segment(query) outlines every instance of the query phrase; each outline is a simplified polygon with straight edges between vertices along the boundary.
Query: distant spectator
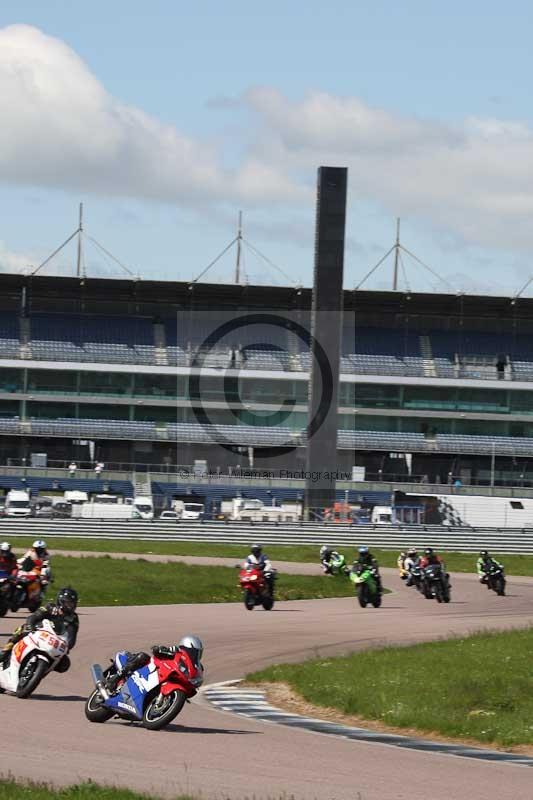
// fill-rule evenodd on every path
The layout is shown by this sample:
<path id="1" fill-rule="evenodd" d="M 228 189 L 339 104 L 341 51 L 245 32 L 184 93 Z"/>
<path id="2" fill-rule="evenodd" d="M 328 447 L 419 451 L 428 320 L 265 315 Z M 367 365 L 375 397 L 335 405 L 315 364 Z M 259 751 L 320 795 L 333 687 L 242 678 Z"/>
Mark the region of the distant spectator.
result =
<path id="1" fill-rule="evenodd" d="M 462 487 L 462 482 L 459 478 L 455 480 L 453 485 L 454 485 L 455 488 L 458 489 Z"/>
<path id="2" fill-rule="evenodd" d="M 95 462 L 95 469 L 94 467 L 96 477 L 99 478 L 101 475 L 104 468 L 104 464 L 101 462 L 96 461 L 98 462 Z"/>
<path id="3" fill-rule="evenodd" d="M 75 477 L 77 469 L 77 465 L 73 460 L 68 467 L 69 475 L 71 478 Z"/>

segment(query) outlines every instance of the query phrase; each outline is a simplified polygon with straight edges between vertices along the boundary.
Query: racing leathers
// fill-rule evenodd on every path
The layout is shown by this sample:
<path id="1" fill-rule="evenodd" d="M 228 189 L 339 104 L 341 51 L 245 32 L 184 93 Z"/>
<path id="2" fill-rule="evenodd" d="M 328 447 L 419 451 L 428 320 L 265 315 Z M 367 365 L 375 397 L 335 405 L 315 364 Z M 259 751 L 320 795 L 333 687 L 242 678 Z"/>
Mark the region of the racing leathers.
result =
<path id="1" fill-rule="evenodd" d="M 360 553 L 356 563 L 364 568 L 371 569 L 374 575 L 379 593 L 382 593 L 382 583 L 377 560 L 370 551 L 364 553 Z"/>
<path id="2" fill-rule="evenodd" d="M 18 567 L 21 571 L 28 572 L 34 572 L 40 575 L 43 583 L 47 583 L 51 579 L 50 556 L 49 552 L 46 550 L 39 554 L 35 549 L 31 548 L 18 560 Z"/>
<path id="3" fill-rule="evenodd" d="M 327 555 L 323 558 L 321 560 L 322 567 L 325 574 L 329 575 L 333 574 L 333 568 L 335 564 L 338 564 L 341 558 L 340 554 L 336 551 L 329 551 Z"/>
<path id="4" fill-rule="evenodd" d="M 479 579 L 481 583 L 486 583 L 489 570 L 493 565 L 499 568 L 503 569 L 503 565 L 495 559 L 489 556 L 485 559 L 481 557 L 478 558 L 476 564 L 476 568 Z"/>
<path id="5" fill-rule="evenodd" d="M 253 568 L 261 570 L 265 579 L 269 592 L 273 594 L 275 575 L 275 570 L 268 556 L 262 553 L 258 556 L 256 556 L 252 553 L 250 553 L 245 560 L 244 564 L 244 568 Z"/>
<path id="6" fill-rule="evenodd" d="M 41 607 L 27 617 L 25 623 L 17 628 L 2 650 L 0 658 L 2 669 L 7 666 L 12 648 L 20 640 L 30 632 L 39 628 L 43 620 L 47 619 L 52 623 L 57 634 L 62 635 L 66 634 L 68 642 L 69 652 L 73 649 L 76 643 L 79 627 L 79 617 L 75 611 L 65 611 L 52 602 Z M 70 667 L 70 660 L 66 654 L 56 667 L 56 671 L 64 672 Z"/>
<path id="7" fill-rule="evenodd" d="M 113 693 L 117 690 L 119 682 L 126 679 L 135 671 L 145 666 L 150 662 L 151 656 L 147 653 L 143 651 L 133 653 L 127 652 L 127 659 L 121 669 L 107 679 L 106 687 L 109 692 Z M 155 645 L 151 648 L 153 655 L 162 658 L 170 658 L 174 656 L 179 649 L 179 645 L 164 646 L 166 645 Z"/>
<path id="8" fill-rule="evenodd" d="M 0 551 L 0 577 L 14 577 L 18 570 L 18 566 L 17 559 L 14 553 L 10 550 L 5 552 Z"/>

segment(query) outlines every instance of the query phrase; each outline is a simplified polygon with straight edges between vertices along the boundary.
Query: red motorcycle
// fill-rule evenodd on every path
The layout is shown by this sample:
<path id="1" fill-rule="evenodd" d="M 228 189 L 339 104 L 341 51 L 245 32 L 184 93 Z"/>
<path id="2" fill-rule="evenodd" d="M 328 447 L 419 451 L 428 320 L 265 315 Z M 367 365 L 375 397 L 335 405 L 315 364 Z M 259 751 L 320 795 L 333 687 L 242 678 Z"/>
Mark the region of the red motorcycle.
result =
<path id="1" fill-rule="evenodd" d="M 268 611 L 272 609 L 274 604 L 273 592 L 270 584 L 262 570 L 252 567 L 240 568 L 239 579 L 239 585 L 243 592 L 244 605 L 249 610 L 253 610 L 255 606 L 262 605 L 263 608 Z M 274 580 L 272 575 L 271 580 Z"/>

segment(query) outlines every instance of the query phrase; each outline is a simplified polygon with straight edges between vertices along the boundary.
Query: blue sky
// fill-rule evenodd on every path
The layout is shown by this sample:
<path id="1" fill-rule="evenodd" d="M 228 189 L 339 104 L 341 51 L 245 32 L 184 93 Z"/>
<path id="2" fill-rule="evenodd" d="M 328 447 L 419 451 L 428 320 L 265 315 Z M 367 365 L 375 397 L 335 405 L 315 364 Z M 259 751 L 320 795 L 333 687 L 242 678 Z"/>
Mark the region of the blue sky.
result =
<path id="1" fill-rule="evenodd" d="M 188 279 L 197 274 L 234 236 L 238 208 L 244 211 L 246 237 L 297 282 L 310 283 L 313 252 L 313 186 L 318 163 L 346 164 L 351 172 L 345 285 L 354 287 L 393 242 L 396 215 L 402 216 L 403 242 L 457 290 L 515 293 L 531 272 L 533 193 L 533 113 L 530 102 L 532 11 L 531 3 L 385 2 L 272 2 L 264 6 L 241 2 L 191 4 L 178 2 L 125 3 L 5 2 L 0 6 L 0 150 L 0 267 L 7 271 L 38 263 L 75 228 L 78 202 L 84 200 L 87 231 L 134 271 L 146 277 Z M 248 252 L 244 263 L 250 281 L 279 282 L 286 280 Z M 405 266 L 410 288 L 445 288 L 406 259 Z M 117 271 L 89 244 L 86 256 L 88 273 Z M 231 255 L 213 269 L 213 280 L 231 280 Z M 53 265 L 63 274 L 70 269 L 75 252 L 69 249 Z M 367 287 L 384 288 L 391 270 L 378 272 Z"/>

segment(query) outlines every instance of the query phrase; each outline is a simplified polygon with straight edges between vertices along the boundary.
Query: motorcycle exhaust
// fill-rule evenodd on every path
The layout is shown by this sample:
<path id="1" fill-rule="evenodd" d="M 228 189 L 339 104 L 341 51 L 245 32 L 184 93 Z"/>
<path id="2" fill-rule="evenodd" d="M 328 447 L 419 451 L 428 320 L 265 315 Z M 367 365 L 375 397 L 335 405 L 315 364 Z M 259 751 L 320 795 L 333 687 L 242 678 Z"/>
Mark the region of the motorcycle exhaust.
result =
<path id="1" fill-rule="evenodd" d="M 110 696 L 104 685 L 104 678 L 102 669 L 99 664 L 93 664 L 90 669 L 95 684 L 104 700 L 108 700 Z"/>

